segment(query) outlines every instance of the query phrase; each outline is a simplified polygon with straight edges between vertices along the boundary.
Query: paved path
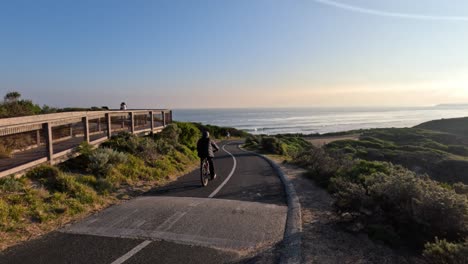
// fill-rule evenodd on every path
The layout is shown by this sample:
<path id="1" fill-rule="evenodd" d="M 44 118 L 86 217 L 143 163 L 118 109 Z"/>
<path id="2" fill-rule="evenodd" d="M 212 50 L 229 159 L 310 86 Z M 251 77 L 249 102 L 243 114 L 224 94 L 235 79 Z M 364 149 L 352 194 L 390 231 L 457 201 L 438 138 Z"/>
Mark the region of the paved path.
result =
<path id="1" fill-rule="evenodd" d="M 198 170 L 184 176 L 164 187 L 154 189 L 142 196 L 120 205 L 111 207 L 78 223 L 66 227 L 59 231 L 0 253 L 0 263 L 107 263 L 111 264 L 128 263 L 237 263 L 253 258 L 260 252 L 282 241 L 287 210 L 283 188 L 278 177 L 269 165 L 263 159 L 240 150 L 234 142 L 225 146 L 217 155 L 215 162 L 218 178 L 204 188 L 200 187 Z"/>

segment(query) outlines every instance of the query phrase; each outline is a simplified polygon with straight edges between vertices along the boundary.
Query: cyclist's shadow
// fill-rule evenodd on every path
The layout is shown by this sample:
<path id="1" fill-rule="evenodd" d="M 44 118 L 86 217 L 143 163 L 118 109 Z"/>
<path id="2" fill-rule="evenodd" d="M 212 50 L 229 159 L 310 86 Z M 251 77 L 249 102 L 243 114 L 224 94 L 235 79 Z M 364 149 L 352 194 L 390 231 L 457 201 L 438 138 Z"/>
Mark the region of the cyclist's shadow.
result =
<path id="1" fill-rule="evenodd" d="M 192 181 L 188 181 L 176 183 L 178 182 L 176 182 L 165 187 L 159 187 L 152 189 L 142 195 L 145 196 L 158 196 L 167 195 L 188 191 L 201 188 L 200 180 L 194 180 Z"/>

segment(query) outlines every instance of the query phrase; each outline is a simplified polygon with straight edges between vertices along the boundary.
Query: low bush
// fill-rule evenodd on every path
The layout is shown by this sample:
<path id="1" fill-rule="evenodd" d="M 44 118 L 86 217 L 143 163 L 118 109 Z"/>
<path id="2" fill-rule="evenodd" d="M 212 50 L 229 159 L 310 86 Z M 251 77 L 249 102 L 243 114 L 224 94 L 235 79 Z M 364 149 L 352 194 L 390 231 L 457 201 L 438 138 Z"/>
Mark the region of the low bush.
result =
<path id="1" fill-rule="evenodd" d="M 434 243 L 426 243 L 423 255 L 428 263 L 439 264 L 463 264 L 467 263 L 468 257 L 468 242 L 460 243 L 451 243 L 444 239 L 441 240 L 437 239 Z"/>
<path id="2" fill-rule="evenodd" d="M 127 157 L 124 153 L 116 151 L 112 149 L 108 148 L 100 148 L 95 151 L 89 156 L 89 160 L 88 169 L 93 173 L 98 176 L 103 176 L 107 175 L 110 170 L 116 165 L 121 163 L 125 163 L 127 161 Z"/>
<path id="3" fill-rule="evenodd" d="M 338 171 L 342 170 L 344 167 L 349 166 L 349 160 L 342 156 L 340 157 L 332 157 L 332 155 L 321 148 L 312 148 L 311 150 L 305 151 L 295 159 L 293 161 L 294 164 L 298 165 L 307 169 L 307 175 L 314 180 L 318 184 L 324 187 L 328 187 L 331 178 L 337 175 Z"/>
<path id="4" fill-rule="evenodd" d="M 59 169 L 56 167 L 48 165 L 41 165 L 41 166 L 34 168 L 31 170 L 27 172 L 25 176 L 30 179 L 38 182 L 43 185 L 49 190 L 55 190 L 57 187 L 57 179 L 61 173 Z"/>
<path id="5" fill-rule="evenodd" d="M 395 230 L 396 236 L 401 237 L 417 246 L 422 246 L 425 242 L 437 237 L 456 241 L 465 238 L 468 234 L 468 203 L 466 195 L 457 194 L 452 188 L 448 188 L 424 176 L 419 176 L 407 169 L 387 163 L 362 161 L 354 161 L 352 166 L 335 166 L 329 171 L 325 170 L 329 164 L 336 164 L 329 160 L 330 156 L 324 155 L 324 157 L 308 160 L 313 163 L 308 165 L 309 174 L 329 188 L 335 198 L 335 206 L 342 212 L 350 212 L 354 217 L 356 222 L 366 225 L 385 225 L 390 226 Z"/>
<path id="6" fill-rule="evenodd" d="M 281 155 L 289 157 L 294 159 L 300 154 L 309 149 L 313 146 L 307 141 L 302 138 L 302 136 L 296 135 L 283 135 L 269 136 L 261 135 L 259 136 L 249 135 L 246 139 L 245 147 L 257 149 L 270 154 Z"/>
<path id="7" fill-rule="evenodd" d="M 0 159 L 6 158 L 10 158 L 12 154 L 12 149 L 7 147 L 2 144 L 0 144 Z"/>
<path id="8" fill-rule="evenodd" d="M 250 134 L 244 131 L 236 129 L 237 128 L 227 127 L 222 127 L 211 125 L 204 125 L 200 123 L 192 123 L 196 126 L 197 126 L 200 131 L 208 131 L 213 138 L 225 138 L 228 134 L 232 137 L 242 138 L 246 138 L 250 136 Z"/>
<path id="9" fill-rule="evenodd" d="M 137 150 L 139 143 L 139 138 L 135 135 L 131 134 L 127 132 L 122 132 L 118 134 L 111 137 L 111 139 L 101 144 L 102 149 L 103 148 L 109 148 L 120 152 L 124 152 L 134 154 L 138 152 Z"/>
<path id="10" fill-rule="evenodd" d="M 185 122 L 177 122 L 177 125 L 180 130 L 179 137 L 179 143 L 184 145 L 193 150 L 196 150 L 197 144 L 198 139 L 201 137 L 201 133 L 199 129 L 194 124 Z"/>
<path id="11" fill-rule="evenodd" d="M 155 135 L 156 140 L 157 139 L 160 139 L 167 140 L 170 144 L 174 146 L 178 144 L 179 142 L 179 137 L 182 131 L 181 130 L 176 123 L 175 123 L 167 125 L 160 133 L 159 133 Z"/>
<path id="12" fill-rule="evenodd" d="M 13 176 L 9 176 L 11 177 L 0 178 L 0 191 L 5 193 L 12 192 L 17 192 L 21 191 L 24 187 L 26 183 L 26 178 L 14 178 Z"/>

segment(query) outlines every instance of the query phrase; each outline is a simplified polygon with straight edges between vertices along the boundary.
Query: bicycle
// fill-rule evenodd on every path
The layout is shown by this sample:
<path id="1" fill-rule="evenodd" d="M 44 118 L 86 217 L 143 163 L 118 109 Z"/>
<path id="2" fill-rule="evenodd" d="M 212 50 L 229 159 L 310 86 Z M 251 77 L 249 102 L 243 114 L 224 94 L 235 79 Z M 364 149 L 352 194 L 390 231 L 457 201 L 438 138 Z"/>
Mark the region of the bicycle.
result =
<path id="1" fill-rule="evenodd" d="M 209 165 L 208 158 L 203 158 L 202 162 L 201 163 L 200 174 L 202 187 L 206 187 L 207 186 L 210 179 L 211 178 Z"/>

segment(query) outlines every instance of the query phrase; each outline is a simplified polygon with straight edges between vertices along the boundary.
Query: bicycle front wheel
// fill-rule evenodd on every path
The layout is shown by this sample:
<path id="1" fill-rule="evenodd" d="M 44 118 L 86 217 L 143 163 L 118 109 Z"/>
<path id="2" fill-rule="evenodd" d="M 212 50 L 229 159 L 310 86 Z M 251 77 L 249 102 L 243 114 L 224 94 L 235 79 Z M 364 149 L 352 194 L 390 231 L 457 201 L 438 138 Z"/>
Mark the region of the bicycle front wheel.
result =
<path id="1" fill-rule="evenodd" d="M 204 159 L 202 163 L 202 165 L 200 169 L 200 173 L 201 181 L 202 186 L 204 187 L 208 185 L 210 175 L 209 168 L 208 160 L 206 159 Z"/>

